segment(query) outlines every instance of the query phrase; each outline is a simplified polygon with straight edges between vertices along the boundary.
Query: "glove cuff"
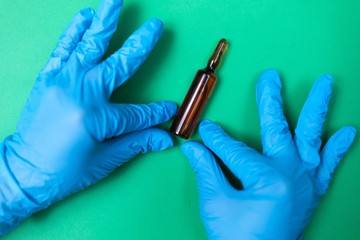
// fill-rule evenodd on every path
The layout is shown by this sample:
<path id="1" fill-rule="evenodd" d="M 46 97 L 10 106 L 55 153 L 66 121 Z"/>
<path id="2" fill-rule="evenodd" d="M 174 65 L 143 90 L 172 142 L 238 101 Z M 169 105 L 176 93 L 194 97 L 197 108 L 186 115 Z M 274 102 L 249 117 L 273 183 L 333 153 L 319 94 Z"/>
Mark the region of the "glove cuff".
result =
<path id="1" fill-rule="evenodd" d="M 36 211 L 40 209 L 38 204 L 31 199 L 25 192 L 23 192 L 17 181 L 9 167 L 9 161 L 16 161 L 16 159 L 6 159 L 6 140 L 0 143 L 0 236 L 5 235 L 17 226 L 26 218 Z"/>

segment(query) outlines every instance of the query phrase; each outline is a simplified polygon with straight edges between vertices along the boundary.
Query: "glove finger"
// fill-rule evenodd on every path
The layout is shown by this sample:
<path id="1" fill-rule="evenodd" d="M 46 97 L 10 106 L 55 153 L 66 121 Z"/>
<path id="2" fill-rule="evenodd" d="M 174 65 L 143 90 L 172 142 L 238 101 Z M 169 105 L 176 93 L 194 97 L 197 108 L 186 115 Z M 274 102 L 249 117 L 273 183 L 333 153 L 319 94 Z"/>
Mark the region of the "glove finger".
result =
<path id="1" fill-rule="evenodd" d="M 92 8 L 87 8 L 80 10 L 61 35 L 57 45 L 53 51 L 48 61 L 45 66 L 40 73 L 42 75 L 51 76 L 56 74 L 60 71 L 62 67 L 68 60 L 70 56 L 81 40 L 84 34 L 89 27 L 93 19 L 94 11 Z"/>
<path id="2" fill-rule="evenodd" d="M 224 163 L 232 172 L 236 177 L 240 179 L 243 185 L 244 189 L 248 188 L 255 185 L 259 180 L 258 176 L 269 169 L 264 157 L 254 150 L 243 143 L 235 140 L 225 133 L 223 129 L 218 125 L 207 120 L 204 121 L 202 121 L 199 127 L 199 131 L 200 135 L 206 146 L 214 152 Z"/>
<path id="3" fill-rule="evenodd" d="M 327 75 L 323 75 L 317 80 L 312 88 L 301 112 L 295 131 L 295 143 L 297 147 L 299 154 L 305 165 L 309 170 L 313 170 L 320 164 L 320 160 L 319 151 L 321 144 L 322 127 L 325 121 L 326 114 L 328 110 L 328 105 L 332 91 L 332 86 L 333 80 L 331 76 Z"/>
<path id="4" fill-rule="evenodd" d="M 321 158 L 322 160 L 317 171 L 316 176 L 318 187 L 321 195 L 325 194 L 331 179 L 334 171 L 343 157 L 344 154 L 346 153 L 353 142 L 356 134 L 356 130 L 352 127 L 344 127 L 334 134 L 329 140 L 325 146 L 321 153 Z"/>
<path id="5" fill-rule="evenodd" d="M 103 178 L 120 166 L 141 153 L 145 153 L 153 151 L 161 151 L 169 148 L 173 146 L 173 141 L 169 133 L 163 130 L 155 128 L 151 128 L 140 131 L 120 136 L 104 142 L 101 145 L 98 150 L 98 154 L 92 158 L 89 164 L 91 166 L 83 187 L 89 186 Z"/>
<path id="6" fill-rule="evenodd" d="M 282 104 L 282 98 L 280 94 L 282 85 L 281 84 L 279 74 L 274 70 L 270 69 L 265 71 L 261 76 L 257 84 L 256 94 L 261 130 L 261 135 L 263 150 L 263 154 L 266 156 L 272 156 L 287 148 L 293 144 L 291 134 L 285 117 L 283 113 Z"/>
<path id="7" fill-rule="evenodd" d="M 79 44 L 77 48 L 77 55 L 79 59 L 83 64 L 88 65 L 94 65 L 100 62 L 104 54 L 108 47 L 111 38 L 116 30 L 118 20 L 123 3 L 123 0 L 102 0 L 94 17 L 90 27 L 86 32 L 82 40 Z"/>
<path id="8" fill-rule="evenodd" d="M 225 188 L 230 186 L 221 170 L 212 153 L 203 145 L 199 143 L 195 142 L 186 142 L 181 146 L 181 150 L 188 159 L 196 175 L 196 178 L 201 201 L 205 199 L 210 199 L 214 197 L 225 190 Z"/>
<path id="9" fill-rule="evenodd" d="M 163 31 L 163 25 L 161 21 L 155 18 L 153 18 L 146 22 L 126 40 L 123 46 L 111 56 L 104 61 L 100 67 L 105 69 L 103 78 L 105 82 L 103 83 L 104 87 L 102 90 L 106 95 L 110 97 L 113 91 L 133 75 L 146 59 L 158 41 Z"/>
<path id="10" fill-rule="evenodd" d="M 148 104 L 112 104 L 102 108 L 91 117 L 89 119 L 89 130 L 93 132 L 93 136 L 97 138 L 100 141 L 121 135 L 127 133 L 145 129 L 165 122 L 175 115 L 177 108 L 175 103 L 167 101 L 161 101 Z"/>

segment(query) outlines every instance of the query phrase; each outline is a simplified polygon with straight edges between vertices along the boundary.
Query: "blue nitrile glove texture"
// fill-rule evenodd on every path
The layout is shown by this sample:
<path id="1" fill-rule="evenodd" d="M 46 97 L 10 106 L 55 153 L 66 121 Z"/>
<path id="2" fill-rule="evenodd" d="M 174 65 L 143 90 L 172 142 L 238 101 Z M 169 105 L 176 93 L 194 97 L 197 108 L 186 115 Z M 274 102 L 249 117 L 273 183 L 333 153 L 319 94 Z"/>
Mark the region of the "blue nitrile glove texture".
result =
<path id="1" fill-rule="evenodd" d="M 200 124 L 199 132 L 205 145 L 194 142 L 188 142 L 182 145 L 182 150 L 189 160 L 195 172 L 199 191 L 200 207 L 201 216 L 209 238 L 227 240 L 243 239 L 250 240 L 289 240 L 301 238 L 303 232 L 320 200 L 321 196 L 325 194 L 333 173 L 339 162 L 352 143 L 356 133 L 355 129 L 351 127 L 344 127 L 334 134 L 328 141 L 322 150 L 320 150 L 322 129 L 332 89 L 333 78 L 328 75 L 321 76 L 315 83 L 306 101 L 299 118 L 294 138 L 291 133 L 282 110 L 281 85 L 278 73 L 274 70 L 268 70 L 263 73 L 258 82 L 256 91 L 261 127 L 261 135 L 263 150 L 262 154 L 241 142 L 232 138 L 218 125 L 209 121 L 204 121 Z M 243 184 L 243 190 L 237 190 L 230 184 L 219 167 L 217 156 Z"/>
<path id="2" fill-rule="evenodd" d="M 167 121 L 175 114 L 177 107 L 174 103 L 165 101 L 147 104 L 117 104 L 108 102 L 112 92 L 129 78 L 145 60 L 162 34 L 163 26 L 160 20 L 152 19 L 146 22 L 134 33 L 129 37 L 121 48 L 106 60 L 101 61 L 116 27 L 123 1 L 117 0 L 102 0 L 97 12 L 90 8 L 84 9 L 78 13 L 62 35 L 48 62 L 39 75 L 28 99 L 15 133 L 7 137 L 0 145 L 0 235 L 4 235 L 33 213 L 44 208 L 74 192 L 81 190 L 105 177 L 116 168 L 140 153 L 163 150 L 173 145 L 171 136 L 163 130 L 151 127 Z"/>

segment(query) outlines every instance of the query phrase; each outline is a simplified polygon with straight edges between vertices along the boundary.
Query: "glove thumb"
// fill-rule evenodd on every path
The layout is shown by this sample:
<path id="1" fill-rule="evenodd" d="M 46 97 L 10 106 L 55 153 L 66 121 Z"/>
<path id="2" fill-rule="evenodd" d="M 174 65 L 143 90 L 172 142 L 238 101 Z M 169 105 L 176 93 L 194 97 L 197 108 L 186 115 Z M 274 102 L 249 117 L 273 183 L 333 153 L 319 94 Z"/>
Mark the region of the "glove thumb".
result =
<path id="1" fill-rule="evenodd" d="M 199 192 L 201 199 L 206 199 L 211 196 L 212 197 L 218 194 L 223 191 L 226 186 L 224 185 L 229 185 L 222 171 L 213 154 L 203 145 L 199 143 L 195 142 L 185 142 L 181 147 L 181 149 L 184 154 L 189 160 L 192 167 L 195 173 Z"/>

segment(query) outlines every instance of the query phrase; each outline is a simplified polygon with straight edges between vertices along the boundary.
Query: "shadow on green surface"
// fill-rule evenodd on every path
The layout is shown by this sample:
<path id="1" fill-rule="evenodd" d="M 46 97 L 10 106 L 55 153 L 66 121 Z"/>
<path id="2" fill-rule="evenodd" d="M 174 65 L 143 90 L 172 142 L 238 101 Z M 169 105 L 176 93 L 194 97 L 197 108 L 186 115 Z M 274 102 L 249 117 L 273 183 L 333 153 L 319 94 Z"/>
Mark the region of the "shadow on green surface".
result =
<path id="1" fill-rule="evenodd" d="M 104 56 L 104 59 L 106 59 L 120 48 L 128 37 L 141 25 L 140 17 L 141 13 L 141 8 L 138 4 L 132 3 L 130 3 L 123 7 L 123 8 L 120 15 L 116 32 L 114 34 L 109 44 L 109 46 Z"/>
<path id="2" fill-rule="evenodd" d="M 132 77 L 126 82 L 119 89 L 115 90 L 111 98 L 111 102 L 120 103 L 140 103 L 146 99 L 146 93 L 148 93 L 148 89 L 151 82 L 156 81 L 154 77 L 159 70 L 162 69 L 162 64 L 166 61 L 169 56 L 169 50 L 173 44 L 174 32 L 168 29 L 164 29 L 162 36 L 152 52 L 146 61 Z M 107 52 L 103 58 L 106 58 L 119 49 L 127 38 L 144 23 L 139 19 L 141 6 L 134 4 L 131 5 L 127 5 L 123 10 L 119 20 L 118 28 L 111 41 Z M 153 101 L 153 99 L 149 99 L 147 102 Z"/>

